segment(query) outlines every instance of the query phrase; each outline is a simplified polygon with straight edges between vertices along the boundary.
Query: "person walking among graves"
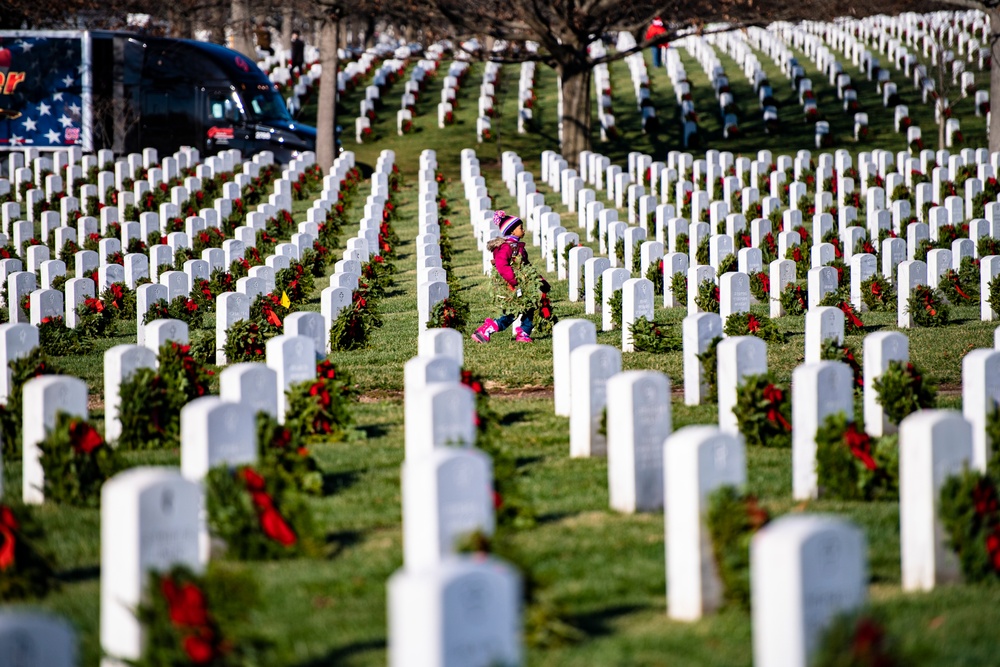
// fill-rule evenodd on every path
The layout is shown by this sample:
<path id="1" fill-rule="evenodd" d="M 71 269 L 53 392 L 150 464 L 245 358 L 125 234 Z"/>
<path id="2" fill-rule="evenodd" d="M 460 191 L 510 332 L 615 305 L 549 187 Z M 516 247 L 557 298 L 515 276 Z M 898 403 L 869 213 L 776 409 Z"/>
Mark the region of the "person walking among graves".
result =
<path id="1" fill-rule="evenodd" d="M 291 68 L 301 74 L 304 67 L 304 52 L 305 42 L 301 39 L 299 31 L 293 30 L 291 34 Z"/>
<path id="2" fill-rule="evenodd" d="M 645 40 L 648 41 L 656 38 L 666 33 L 667 31 L 661 18 L 655 17 L 645 34 Z M 652 46 L 653 68 L 660 68 L 662 65 L 662 48 L 666 47 L 666 43 L 661 43 Z"/>
<path id="3" fill-rule="evenodd" d="M 502 307 L 502 314 L 494 318 L 488 318 L 471 336 L 476 342 L 487 343 L 492 335 L 511 326 L 520 314 L 521 325 L 515 329 L 515 341 L 528 343 L 533 342 L 530 336 L 533 326 L 534 312 L 539 293 L 547 293 L 550 288 L 548 282 L 542 278 L 530 263 L 523 241 L 524 227 L 521 219 L 502 210 L 494 212 L 493 222 L 500 230 L 501 235 L 487 243 L 487 250 L 493 253 L 493 263 L 495 270 L 493 277 L 494 300 Z"/>

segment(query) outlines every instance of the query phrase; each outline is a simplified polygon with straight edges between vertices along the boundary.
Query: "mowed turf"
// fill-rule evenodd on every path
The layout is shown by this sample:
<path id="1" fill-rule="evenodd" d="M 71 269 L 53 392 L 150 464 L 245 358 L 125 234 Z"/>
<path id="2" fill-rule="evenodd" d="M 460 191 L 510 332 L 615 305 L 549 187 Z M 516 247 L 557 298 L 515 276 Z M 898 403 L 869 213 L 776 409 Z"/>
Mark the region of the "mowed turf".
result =
<path id="1" fill-rule="evenodd" d="M 395 111 L 403 83 L 391 87 L 374 128 L 379 139 L 371 145 L 349 145 L 368 174 L 380 150 L 391 147 L 405 180 L 398 197 L 400 245 L 395 289 L 379 304 L 384 323 L 367 350 L 330 355 L 340 368 L 350 369 L 363 394 L 354 412 L 364 441 L 314 446 L 331 494 L 311 503 L 331 545 L 327 559 L 226 565 L 251 574 L 260 585 L 260 602 L 249 623 L 275 643 L 275 666 L 381 665 L 386 663 L 386 579 L 402 564 L 399 471 L 403 458 L 402 364 L 417 352 L 416 279 L 413 239 L 417 233 L 416 165 L 420 149 L 434 148 L 449 183 L 442 192 L 450 200 L 455 272 L 476 321 L 494 313 L 457 171 L 459 150 L 476 147 L 497 208 L 515 205 L 499 178 L 499 151 L 516 150 L 537 177 L 539 152 L 556 146 L 554 74 L 540 66 L 536 78 L 539 130 L 529 135 L 515 135 L 517 66 L 505 66 L 498 90 L 498 142 L 475 146 L 476 95 L 483 70 L 474 64 L 459 96 L 456 126 L 439 131 L 435 114 L 443 72 L 430 81 L 419 102 L 414 134 L 395 138 Z M 524 489 L 541 519 L 536 527 L 518 532 L 514 544 L 546 586 L 544 595 L 565 610 L 569 621 L 584 631 L 587 638 L 572 646 L 527 652 L 530 665 L 693 665 L 743 666 L 751 663 L 750 615 L 731 609 L 694 624 L 667 620 L 662 514 L 623 516 L 608 510 L 606 460 L 569 458 L 567 419 L 553 416 L 550 338 L 526 346 L 499 335 L 488 346 L 466 344 L 466 365 L 488 378 L 505 437 L 518 459 Z M 994 664 L 1000 586 L 952 586 L 927 594 L 903 594 L 900 589 L 898 509 L 895 503 L 792 502 L 789 450 L 749 449 L 748 486 L 773 514 L 804 511 L 841 513 L 863 527 L 868 538 L 872 605 L 889 617 L 889 630 L 925 665 L 945 666 Z M 47 505 L 38 511 L 60 565 L 61 590 L 20 606 L 49 608 L 69 618 L 79 631 L 85 666 L 99 663 L 99 512 Z M 979 322 L 976 308 L 954 309 L 956 323 L 944 329 L 909 331 L 912 359 L 945 388 L 941 405 L 960 408 L 961 359 L 971 348 L 992 346 L 993 325 Z M 653 139 L 639 133 L 635 103 L 623 63 L 611 65 L 622 139 L 594 147 L 622 165 L 629 149 L 661 156 L 678 146 L 671 89 L 664 71 L 651 72 L 654 94 L 665 130 Z M 682 354 L 625 354 L 624 368 L 662 370 L 672 378 L 674 427 L 717 421 L 716 406 L 685 407 L 680 400 Z M 69 371 L 87 380 L 100 419 L 102 351 L 115 344 L 134 341 L 134 332 L 127 329 L 103 342 L 89 355 L 59 360 Z M 788 317 L 778 323 L 788 334 L 787 343 L 769 347 L 769 366 L 783 382 L 803 357 L 803 317 Z M 730 149 L 751 156 L 761 147 L 793 155 L 809 137 L 798 132 L 773 139 L 749 129 Z M 710 111 L 714 98 L 696 63 L 684 54 L 699 109 Z M 585 317 L 582 304 L 568 304 L 566 285 L 554 280 L 553 299 L 560 317 Z M 178 465 L 178 451 L 128 455 L 134 465 Z M 20 493 L 20 462 L 6 461 L 3 478 L 8 495 Z M 894 328 L 895 316 L 865 314 L 865 333 Z M 905 139 L 883 129 L 872 133 L 881 146 L 902 149 Z M 576 220 L 544 186 L 547 203 L 563 215 L 566 228 L 576 231 Z M 910 112 L 927 131 L 929 108 L 914 102 Z M 685 313 L 657 305 L 657 316 L 679 324 Z M 821 77 L 814 76 L 824 112 L 834 115 Z M 620 331 L 599 334 L 599 342 L 620 346 Z M 787 90 L 787 82 L 776 70 L 771 76 L 776 91 Z M 789 123 L 796 122 L 794 101 L 781 108 Z M 310 309 L 319 310 L 318 293 L 328 282 L 319 279 Z M 361 219 L 360 196 L 350 211 L 352 221 Z M 307 204 L 296 203 L 295 220 L 304 220 Z M 738 93 L 737 102 L 752 111 L 753 99 Z M 732 82 L 741 83 L 739 72 L 724 61 Z M 710 147 L 729 148 L 718 136 L 710 138 Z M 357 91 L 343 105 L 357 110 Z M 861 335 L 847 337 L 860 353 Z M 542 263 L 536 248 L 531 247 L 533 262 Z"/>

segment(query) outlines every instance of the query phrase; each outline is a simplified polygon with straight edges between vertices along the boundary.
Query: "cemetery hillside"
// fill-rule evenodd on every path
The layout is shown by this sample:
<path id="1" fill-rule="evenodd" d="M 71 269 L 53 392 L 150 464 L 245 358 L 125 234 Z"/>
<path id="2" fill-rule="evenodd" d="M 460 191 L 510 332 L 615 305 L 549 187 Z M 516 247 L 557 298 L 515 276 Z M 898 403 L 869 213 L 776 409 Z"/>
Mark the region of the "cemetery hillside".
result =
<path id="1" fill-rule="evenodd" d="M 320 1 L 267 9 L 247 1 L 128 14 L 128 32 L 73 0 L 60 23 L 18 0 L 0 18 L 0 667 L 640 666 L 703 667 L 945 667 L 997 665 L 1000 598 L 1000 139 L 991 135 L 996 7 L 789 22 L 616 24 L 587 38 L 587 102 L 582 121 L 544 35 L 465 35 L 449 11 Z"/>

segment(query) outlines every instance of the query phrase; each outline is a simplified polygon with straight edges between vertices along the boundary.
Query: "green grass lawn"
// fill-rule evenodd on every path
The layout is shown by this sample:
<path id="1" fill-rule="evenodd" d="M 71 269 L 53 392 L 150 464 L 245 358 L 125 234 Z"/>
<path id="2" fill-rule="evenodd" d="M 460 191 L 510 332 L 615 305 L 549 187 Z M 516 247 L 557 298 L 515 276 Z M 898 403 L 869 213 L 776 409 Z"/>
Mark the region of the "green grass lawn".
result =
<path id="1" fill-rule="evenodd" d="M 499 152 L 514 149 L 536 173 L 540 151 L 556 147 L 554 73 L 539 66 L 536 80 L 538 132 L 516 135 L 516 66 L 504 66 L 498 90 L 498 142 L 475 146 L 476 99 L 482 68 L 474 64 L 460 94 L 455 127 L 438 130 L 436 108 L 445 64 L 419 100 L 413 135 L 395 137 L 395 110 L 403 82 L 391 87 L 374 129 L 380 138 L 371 145 L 348 145 L 367 174 L 381 149 L 392 148 L 405 180 L 398 199 L 400 245 L 396 286 L 379 305 L 384 321 L 367 350 L 330 355 L 339 367 L 349 369 L 363 392 L 354 414 L 366 437 L 360 442 L 317 445 L 314 450 L 332 493 L 311 503 L 328 536 L 330 555 L 325 559 L 230 565 L 253 576 L 260 585 L 261 601 L 250 622 L 275 644 L 275 666 L 380 665 L 386 662 L 386 580 L 402 563 L 399 469 L 403 459 L 402 365 L 417 352 L 415 251 L 418 154 L 425 147 L 435 148 L 443 171 L 452 180 L 443 191 L 453 206 L 454 269 L 476 321 L 494 313 L 457 174 L 459 150 L 476 147 L 497 208 L 514 205 L 499 178 Z M 586 636 L 579 644 L 528 653 L 528 665 L 601 665 L 742 666 L 751 664 L 750 618 L 743 610 L 729 610 L 695 624 L 666 619 L 663 515 L 622 516 L 608 510 L 606 460 L 569 458 L 568 419 L 553 416 L 550 338 L 526 346 L 499 335 L 490 345 L 466 345 L 466 363 L 489 379 L 505 437 L 516 457 L 525 491 L 541 518 L 536 527 L 518 532 L 513 544 L 546 585 L 544 596 L 561 607 Z M 890 630 L 923 666 L 995 665 L 995 623 L 1000 621 L 1000 585 L 952 586 L 927 594 L 903 594 L 900 587 L 898 509 L 893 502 L 792 502 L 789 450 L 749 449 L 748 486 L 773 514 L 802 511 L 837 512 L 863 526 L 868 538 L 872 605 L 888 615 Z M 46 505 L 38 510 L 59 564 L 61 590 L 24 606 L 46 608 L 67 616 L 78 629 L 85 666 L 98 664 L 99 512 Z M 942 407 L 960 408 L 961 357 L 972 348 L 992 346 L 993 324 L 979 322 L 977 308 L 958 308 L 954 324 L 944 329 L 910 331 L 912 359 L 943 387 Z M 679 142 L 669 81 L 663 70 L 652 72 L 654 97 L 665 130 L 653 138 L 640 133 L 636 114 L 623 113 L 634 102 L 623 63 L 612 64 L 621 138 L 594 147 L 622 165 L 629 149 L 662 156 Z M 624 355 L 625 369 L 658 369 L 672 377 L 674 427 L 716 421 L 716 406 L 685 407 L 681 400 L 681 353 Z M 791 154 L 812 136 L 797 130 L 773 139 L 749 121 L 739 142 L 723 143 L 717 119 L 703 123 L 711 146 L 751 155 L 760 147 Z M 804 318 L 788 316 L 779 322 L 789 341 L 769 347 L 769 367 L 785 382 L 803 356 Z M 102 354 L 111 345 L 134 340 L 134 331 L 124 330 L 81 357 L 59 360 L 100 398 Z M 714 99 L 699 66 L 684 53 L 700 110 L 710 111 Z M 565 284 L 554 280 L 553 301 L 560 317 L 585 317 L 582 303 L 568 304 Z M 788 83 L 776 71 L 770 74 L 788 123 L 798 122 Z M 904 138 L 888 131 L 884 117 L 873 114 L 873 145 L 903 147 Z M 132 465 L 178 465 L 178 451 L 129 454 Z M 756 106 L 734 64 L 721 55 L 741 104 Z M 20 462 L 6 461 L 3 478 L 8 495 L 20 491 Z M 865 314 L 865 332 L 895 328 L 895 315 Z M 822 110 L 835 117 L 826 82 L 814 75 Z M 553 209 L 564 214 L 567 229 L 576 230 L 575 215 L 566 214 L 555 195 L 541 188 Z M 657 316 L 679 324 L 684 312 L 663 310 L 657 302 Z M 837 117 L 833 125 L 839 141 L 847 141 L 847 122 Z M 620 346 L 620 331 L 598 334 L 599 342 Z M 328 282 L 318 279 L 310 309 L 319 310 L 319 292 Z M 861 84 L 863 105 L 873 105 L 870 85 Z M 295 220 L 304 220 L 307 203 L 296 203 Z M 910 112 L 924 124 L 923 105 L 913 104 Z M 343 104 L 357 113 L 357 90 Z M 847 339 L 860 353 L 861 335 Z M 349 219 L 361 219 L 357 201 Z M 839 144 L 855 152 L 862 148 L 850 142 Z M 353 141 L 353 119 L 346 134 Z"/>

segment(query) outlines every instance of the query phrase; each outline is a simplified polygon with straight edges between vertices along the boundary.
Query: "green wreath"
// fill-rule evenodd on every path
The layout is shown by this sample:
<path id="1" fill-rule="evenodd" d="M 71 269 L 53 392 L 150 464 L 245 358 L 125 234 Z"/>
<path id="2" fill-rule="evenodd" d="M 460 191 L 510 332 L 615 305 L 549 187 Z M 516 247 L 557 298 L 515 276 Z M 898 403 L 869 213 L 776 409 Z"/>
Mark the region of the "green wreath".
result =
<path id="1" fill-rule="evenodd" d="M 860 288 L 862 300 L 870 311 L 877 312 L 895 312 L 897 307 L 897 299 L 895 290 L 892 284 L 884 277 L 877 272 L 869 278 L 861 282 Z"/>
<path id="2" fill-rule="evenodd" d="M 844 413 L 840 412 L 827 417 L 816 432 L 816 469 L 819 486 L 823 497 L 845 500 L 869 500 L 894 498 L 898 491 L 898 441 L 896 436 L 874 440 L 858 425 L 849 421 Z"/>
<path id="3" fill-rule="evenodd" d="M 784 334 L 779 330 L 774 322 L 767 315 L 746 312 L 744 313 L 734 313 L 727 317 L 723 331 L 729 336 L 743 336 L 750 335 L 755 336 L 767 342 L 784 342 Z"/>
<path id="4" fill-rule="evenodd" d="M 791 397 L 788 388 L 775 382 L 769 374 L 745 376 L 737 390 L 737 400 L 733 410 L 747 445 L 786 448 L 791 446 Z"/>
<path id="5" fill-rule="evenodd" d="M 891 423 L 898 425 L 908 415 L 918 410 L 933 408 L 936 404 L 936 389 L 926 381 L 923 372 L 912 363 L 892 360 L 882 375 L 874 380 L 873 387 L 877 393 L 876 400 L 883 408 L 885 414 Z"/>
<path id="6" fill-rule="evenodd" d="M 943 298 L 941 292 L 926 285 L 919 285 L 914 290 L 907 303 L 908 311 L 916 325 L 922 327 L 938 327 L 945 326 L 949 320 L 949 309 Z"/>
<path id="7" fill-rule="evenodd" d="M 732 486 L 727 485 L 715 489 L 709 496 L 706 517 L 707 528 L 711 539 L 714 558 L 723 587 L 725 602 L 747 609 L 750 603 L 750 545 L 753 535 L 770 521 L 769 513 L 759 505 L 755 496 L 742 493 Z"/>
<path id="8" fill-rule="evenodd" d="M 708 386 L 708 394 L 706 398 L 708 402 L 717 402 L 717 350 L 718 344 L 724 339 L 719 335 L 710 341 L 704 352 L 696 355 L 696 356 L 702 367 L 702 374 L 703 382 Z"/>
<path id="9" fill-rule="evenodd" d="M 808 290 L 805 284 L 794 282 L 790 282 L 785 286 L 780 295 L 779 300 L 786 314 L 786 315 L 797 316 L 803 315 L 808 308 Z"/>
<path id="10" fill-rule="evenodd" d="M 695 302 L 698 307 L 704 312 L 714 313 L 718 314 L 720 311 L 720 290 L 713 280 L 703 280 L 698 286 Z"/>
<path id="11" fill-rule="evenodd" d="M 668 323 L 648 320 L 644 318 L 638 318 L 630 327 L 634 350 L 659 354 L 683 349 L 682 337 L 676 334 L 673 326 Z"/>

